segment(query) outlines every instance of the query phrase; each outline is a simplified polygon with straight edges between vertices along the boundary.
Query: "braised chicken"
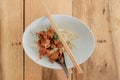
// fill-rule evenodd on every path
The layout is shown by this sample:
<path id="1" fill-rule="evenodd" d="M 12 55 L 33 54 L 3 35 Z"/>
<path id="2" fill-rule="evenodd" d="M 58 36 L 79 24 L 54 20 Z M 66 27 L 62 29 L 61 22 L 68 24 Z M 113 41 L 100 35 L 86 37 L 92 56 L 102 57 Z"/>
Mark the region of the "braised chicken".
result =
<path id="1" fill-rule="evenodd" d="M 61 41 L 59 39 L 57 34 L 55 33 L 57 32 L 53 32 L 55 31 L 51 28 L 49 28 L 45 31 L 41 31 L 36 33 L 37 34 L 39 39 L 38 40 L 37 42 L 39 47 L 39 51 L 40 59 L 44 56 L 48 56 L 50 62 L 53 63 L 54 63 L 54 61 L 61 58 L 62 56 L 62 54 L 64 50 L 63 49 L 63 45 Z"/>

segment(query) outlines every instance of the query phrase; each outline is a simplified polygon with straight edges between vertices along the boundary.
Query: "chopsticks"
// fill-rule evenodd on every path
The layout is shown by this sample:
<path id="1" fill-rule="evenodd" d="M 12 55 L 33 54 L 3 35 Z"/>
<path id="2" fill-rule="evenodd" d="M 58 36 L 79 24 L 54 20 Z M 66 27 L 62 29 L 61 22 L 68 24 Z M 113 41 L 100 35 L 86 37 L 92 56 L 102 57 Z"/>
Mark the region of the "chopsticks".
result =
<path id="1" fill-rule="evenodd" d="M 50 12 L 45 3 L 43 0 L 41 0 L 44 7 L 46 11 L 46 14 L 51 24 L 53 29 L 54 29 L 61 41 L 66 51 L 72 62 L 76 68 L 78 72 L 79 73 L 83 73 L 82 70 L 76 60 L 72 54 L 72 53 L 69 47 L 63 38 L 61 33 L 59 31 L 56 24 L 51 16 Z"/>

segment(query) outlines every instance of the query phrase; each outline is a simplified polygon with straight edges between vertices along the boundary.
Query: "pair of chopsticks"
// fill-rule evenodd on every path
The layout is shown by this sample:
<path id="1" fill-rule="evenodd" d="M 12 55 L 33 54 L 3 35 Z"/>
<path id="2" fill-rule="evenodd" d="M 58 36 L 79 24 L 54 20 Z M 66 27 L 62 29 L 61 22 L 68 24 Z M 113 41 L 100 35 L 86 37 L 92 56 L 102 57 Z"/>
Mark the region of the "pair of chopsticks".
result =
<path id="1" fill-rule="evenodd" d="M 59 31 L 56 24 L 55 23 L 52 17 L 51 16 L 50 12 L 44 1 L 45 0 L 41 0 L 44 7 L 46 11 L 46 14 L 51 24 L 53 29 L 54 29 L 61 41 L 64 47 L 72 62 L 76 68 L 78 72 L 79 73 L 83 73 L 82 70 L 76 60 L 72 54 L 72 53 L 69 47 L 63 38 L 61 33 Z"/>

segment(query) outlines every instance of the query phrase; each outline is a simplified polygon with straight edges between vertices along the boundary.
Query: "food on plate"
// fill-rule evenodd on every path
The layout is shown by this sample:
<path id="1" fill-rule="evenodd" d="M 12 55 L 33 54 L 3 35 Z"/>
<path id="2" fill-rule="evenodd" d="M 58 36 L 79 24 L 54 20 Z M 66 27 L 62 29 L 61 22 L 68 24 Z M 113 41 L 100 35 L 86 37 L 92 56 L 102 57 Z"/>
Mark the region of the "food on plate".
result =
<path id="1" fill-rule="evenodd" d="M 55 31 L 50 27 L 48 28 L 47 29 L 36 33 L 38 37 L 37 43 L 39 47 L 39 52 L 40 60 L 43 56 L 47 56 L 48 57 L 50 62 L 53 63 L 54 63 L 54 61 L 61 58 L 63 53 L 65 52 L 63 45 Z M 76 38 L 74 34 L 72 34 L 69 32 L 62 29 L 59 29 L 65 39 L 66 42 L 71 49 L 73 45 L 72 40 L 72 39 Z"/>

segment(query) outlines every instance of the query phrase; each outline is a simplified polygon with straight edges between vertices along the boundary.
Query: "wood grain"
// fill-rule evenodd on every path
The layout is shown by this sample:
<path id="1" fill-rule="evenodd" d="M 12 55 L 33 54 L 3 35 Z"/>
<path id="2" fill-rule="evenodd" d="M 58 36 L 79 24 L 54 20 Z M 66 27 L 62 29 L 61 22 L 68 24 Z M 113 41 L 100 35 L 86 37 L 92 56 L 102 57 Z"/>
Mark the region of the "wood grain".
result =
<path id="1" fill-rule="evenodd" d="M 21 44 L 21 40 L 23 32 L 23 21 L 22 23 L 23 17 L 23 6 L 22 8 L 23 3 L 22 0 L 0 0 L 1 3 L 0 8 L 1 6 L 0 11 L 1 11 L 0 14 L 1 18 L 0 19 L 0 27 L 1 25 L 0 29 L 1 37 L 0 44 L 1 42 L 1 50 L 0 52 L 1 56 L 0 60 L 1 62 L 2 72 L 1 76 L 2 74 L 2 80 L 23 80 L 23 49 Z"/>
<path id="2" fill-rule="evenodd" d="M 62 79 L 67 80 L 67 79 L 63 71 L 64 70 L 54 70 L 42 67 L 38 65 L 32 61 L 26 56 L 25 57 L 25 80 L 49 80 L 49 79 L 52 80 L 60 80 Z M 31 22 L 37 18 L 42 17 L 40 16 L 45 16 L 45 13 L 44 8 L 41 3 L 41 0 L 25 0 L 25 26 L 27 27 L 30 22 Z M 72 0 L 46 0 L 46 3 L 52 14 L 63 14 L 72 15 Z M 62 74 L 59 74 L 60 73 Z"/>
<path id="3" fill-rule="evenodd" d="M 109 0 L 86 0 L 88 1 L 82 0 L 73 0 L 73 16 L 80 18 L 82 20 L 89 25 L 93 32 L 95 37 L 96 43 L 96 45 L 94 53 L 89 60 L 87 60 L 83 65 L 82 63 L 83 71 L 83 75 L 81 75 L 79 76 L 74 70 L 73 79 L 74 80 L 80 80 L 78 79 L 85 80 L 118 80 L 118 78 L 117 67 L 116 67 L 114 55 L 115 55 L 114 48 L 112 41 L 112 36 L 110 32 L 111 28 L 110 22 L 109 21 L 110 17 L 109 4 Z"/>
<path id="4" fill-rule="evenodd" d="M 117 0 L 113 1 L 115 0 L 111 0 L 109 1 L 109 5 L 110 11 L 109 9 L 110 13 L 110 27 L 112 28 L 111 31 L 113 41 L 114 47 L 114 49 L 116 61 L 117 66 L 119 75 L 119 80 L 120 78 L 120 0 Z"/>
<path id="5" fill-rule="evenodd" d="M 0 46 L 0 80 L 2 80 L 2 65 L 1 65 L 1 46 Z M 0 44 L 1 45 L 1 43 Z M 1 41 L 0 41 L 1 42 Z"/>
<path id="6" fill-rule="evenodd" d="M 120 80 L 120 34 L 120 0 L 45 0 L 52 14 L 61 14 L 72 15 L 80 19 L 86 23 L 92 30 L 94 32 L 96 44 L 95 50 L 92 56 L 84 63 L 81 66 L 83 70 L 83 74 L 79 75 L 76 70 L 77 69 L 70 69 L 71 74 L 71 80 Z M 65 75 L 63 71 L 64 70 L 56 70 L 45 68 L 41 66 L 40 66 L 35 63 L 25 55 L 23 55 L 23 49 L 21 43 L 24 26 L 25 24 L 25 28 L 34 20 L 44 15 L 45 15 L 45 13 L 43 7 L 41 3 L 41 0 L 0 0 L 0 80 L 68 80 Z M 118 78 L 119 75 L 119 79 Z"/>
<path id="7" fill-rule="evenodd" d="M 1 0 L 0 2 L 0 80 L 2 80 L 2 69 L 1 56 Z"/>

